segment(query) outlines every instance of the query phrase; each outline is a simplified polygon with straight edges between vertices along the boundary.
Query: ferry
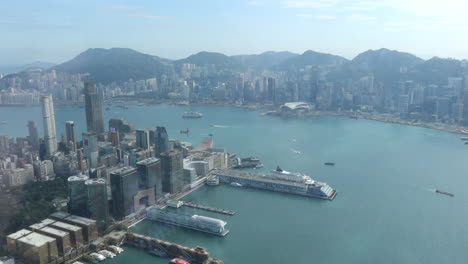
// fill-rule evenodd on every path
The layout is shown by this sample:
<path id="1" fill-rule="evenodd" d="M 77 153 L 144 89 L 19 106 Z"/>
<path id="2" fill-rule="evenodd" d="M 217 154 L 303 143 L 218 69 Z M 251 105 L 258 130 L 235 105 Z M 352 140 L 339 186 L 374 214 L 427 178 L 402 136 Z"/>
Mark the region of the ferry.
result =
<path id="1" fill-rule="evenodd" d="M 229 185 L 236 187 L 242 187 L 243 185 L 237 182 L 233 182 Z"/>
<path id="2" fill-rule="evenodd" d="M 215 186 L 219 185 L 219 178 L 215 176 L 211 177 L 208 177 L 206 180 L 206 184 L 209 186 Z"/>
<path id="3" fill-rule="evenodd" d="M 336 164 L 332 162 L 325 162 L 324 165 L 330 166 L 334 166 Z"/>
<path id="4" fill-rule="evenodd" d="M 102 250 L 98 252 L 100 254 L 106 257 L 107 258 L 111 258 L 111 259 L 115 257 L 117 255 L 107 250 Z"/>
<path id="5" fill-rule="evenodd" d="M 204 116 L 201 113 L 197 112 L 190 111 L 188 112 L 184 112 L 182 117 L 185 118 L 201 118 Z"/>
<path id="6" fill-rule="evenodd" d="M 179 258 L 175 258 L 171 260 L 170 260 L 169 264 L 190 264 L 189 262 L 183 259 Z"/>
<path id="7" fill-rule="evenodd" d="M 89 255 L 90 256 L 95 260 L 98 261 L 102 261 L 106 259 L 106 257 L 101 254 L 95 253 L 94 252 Z"/>
<path id="8" fill-rule="evenodd" d="M 123 252 L 124 250 L 120 247 L 113 245 L 109 245 L 107 248 L 111 251 L 112 251 L 117 254 L 119 254 Z"/>

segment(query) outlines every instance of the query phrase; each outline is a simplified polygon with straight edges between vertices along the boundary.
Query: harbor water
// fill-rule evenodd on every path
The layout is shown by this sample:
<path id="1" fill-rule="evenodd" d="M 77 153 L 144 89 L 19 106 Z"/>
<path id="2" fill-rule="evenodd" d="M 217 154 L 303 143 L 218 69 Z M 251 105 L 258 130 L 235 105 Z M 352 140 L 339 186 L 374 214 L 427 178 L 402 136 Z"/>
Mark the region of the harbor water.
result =
<path id="1" fill-rule="evenodd" d="M 267 263 L 271 264 L 300 263 L 340 264 L 347 263 L 409 263 L 413 264 L 464 263 L 468 260 L 468 198 L 466 194 L 468 183 L 468 147 L 459 139 L 460 135 L 417 127 L 332 116 L 322 116 L 286 120 L 275 117 L 260 116 L 259 112 L 236 108 L 209 106 L 159 106 L 130 106 L 126 109 L 111 106 L 109 111 L 105 111 L 105 118 L 123 117 L 139 128 L 153 128 L 166 125 L 170 137 L 197 144 L 206 136 L 213 134 L 215 146 L 237 153 L 241 156 L 259 156 L 265 166 L 258 171 L 272 170 L 279 164 L 285 170 L 301 172 L 326 183 L 338 191 L 337 197 L 330 201 L 226 185 L 202 187 L 181 200 L 236 211 L 234 216 L 183 207 L 177 210 L 183 213 L 205 215 L 226 220 L 230 232 L 225 238 L 144 220 L 131 229 L 135 232 L 191 246 L 204 246 L 214 257 L 222 259 L 228 264 L 248 264 Z M 2 107 L 0 111 L 0 119 L 9 123 L 0 125 L 0 135 L 23 136 L 27 134 L 26 122 L 35 119 L 43 134 L 40 107 Z M 76 106 L 56 106 L 57 135 L 63 134 L 66 120 L 74 120 L 79 133 L 85 129 L 85 110 Z M 123 254 L 104 263 L 168 263 L 166 259 L 151 256 L 140 250 L 127 248 Z M 189 110 L 202 112 L 202 119 L 182 119 L 182 113 Z M 455 197 L 437 194 L 435 188 L 453 193 Z M 190 136 L 178 132 L 190 128 Z M 334 162 L 336 166 L 325 166 L 323 162 Z"/>

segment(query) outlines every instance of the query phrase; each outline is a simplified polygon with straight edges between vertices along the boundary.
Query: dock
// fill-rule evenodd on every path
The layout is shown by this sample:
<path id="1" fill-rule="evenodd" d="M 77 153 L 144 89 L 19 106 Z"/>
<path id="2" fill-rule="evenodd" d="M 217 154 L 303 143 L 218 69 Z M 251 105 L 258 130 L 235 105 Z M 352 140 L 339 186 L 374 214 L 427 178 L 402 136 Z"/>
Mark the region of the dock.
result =
<path id="1" fill-rule="evenodd" d="M 235 212 L 233 211 L 220 208 L 213 207 L 197 204 L 183 201 L 183 205 L 189 207 L 205 210 L 207 211 L 219 213 L 227 215 L 235 215 Z"/>

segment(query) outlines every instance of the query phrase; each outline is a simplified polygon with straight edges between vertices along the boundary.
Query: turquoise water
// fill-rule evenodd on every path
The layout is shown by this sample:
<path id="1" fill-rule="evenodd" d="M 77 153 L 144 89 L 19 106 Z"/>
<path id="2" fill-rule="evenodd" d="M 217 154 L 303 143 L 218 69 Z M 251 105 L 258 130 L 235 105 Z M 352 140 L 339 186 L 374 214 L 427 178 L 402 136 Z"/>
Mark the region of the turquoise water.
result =
<path id="1" fill-rule="evenodd" d="M 468 259 L 468 196 L 464 194 L 468 185 L 468 147 L 459 140 L 459 135 L 416 127 L 337 117 L 314 117 L 290 120 L 261 116 L 256 112 L 243 109 L 201 106 L 191 108 L 204 114 L 203 119 L 193 120 L 182 119 L 181 115 L 188 107 L 164 106 L 130 106 L 128 110 L 113 108 L 105 113 L 107 117 L 122 116 L 140 128 L 165 125 L 171 137 L 196 143 L 210 133 L 214 134 L 215 145 L 240 154 L 260 156 L 265 165 L 265 170 L 281 165 L 284 169 L 306 173 L 318 180 L 327 182 L 339 192 L 337 198 L 331 202 L 271 192 L 227 186 L 203 187 L 183 199 L 237 211 L 236 216 L 225 216 L 192 209 L 181 209 L 193 213 L 227 219 L 230 232 L 225 238 L 144 221 L 134 227 L 134 231 L 192 246 L 205 246 L 212 254 L 230 264 L 267 263 L 271 264 L 294 263 L 323 263 L 328 264 L 359 263 L 465 263 Z M 30 118 L 40 122 L 40 108 L 0 108 L 0 120 L 8 120 L 8 125 L 0 125 L 0 134 L 27 135 L 26 123 Z M 84 128 L 84 108 L 65 106 L 56 108 L 58 135 L 64 130 L 65 120 L 75 120 L 79 130 Z M 124 254 L 105 263 L 166 263 L 168 261 L 149 256 L 140 251 L 128 249 Z M 435 188 L 455 193 L 454 198 L 434 193 Z M 189 127 L 191 136 L 180 135 L 177 131 Z M 322 164 L 327 161 L 335 162 L 337 166 L 327 167 Z M 294 154 L 293 150 L 301 151 L 302 155 Z"/>

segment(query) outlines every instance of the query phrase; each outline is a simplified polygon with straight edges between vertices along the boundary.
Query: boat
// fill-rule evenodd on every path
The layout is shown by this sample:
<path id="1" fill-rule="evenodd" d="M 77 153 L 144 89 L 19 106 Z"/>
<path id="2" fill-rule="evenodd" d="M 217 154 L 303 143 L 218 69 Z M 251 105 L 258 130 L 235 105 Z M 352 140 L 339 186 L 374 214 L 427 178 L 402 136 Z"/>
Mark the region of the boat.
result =
<path id="1" fill-rule="evenodd" d="M 468 137 L 461 137 L 460 139 L 463 141 L 468 141 Z"/>
<path id="2" fill-rule="evenodd" d="M 117 254 L 119 254 L 123 252 L 124 250 L 120 247 L 113 245 L 109 245 L 107 248 L 111 251 L 112 251 Z"/>
<path id="3" fill-rule="evenodd" d="M 468 145 L 468 141 L 464 143 L 464 144 Z"/>
<path id="4" fill-rule="evenodd" d="M 106 107 L 105 110 L 107 110 L 107 111 L 111 109 L 108 107 Z"/>
<path id="5" fill-rule="evenodd" d="M 148 250 L 148 252 L 149 254 L 154 255 L 160 257 L 167 257 L 168 255 L 167 253 L 161 250 L 154 248 L 150 250 Z"/>
<path id="6" fill-rule="evenodd" d="M 454 194 L 447 192 L 436 189 L 435 192 L 441 194 L 448 195 L 446 196 L 454 197 Z"/>
<path id="7" fill-rule="evenodd" d="M 243 185 L 237 182 L 233 182 L 229 185 L 236 187 L 242 187 Z"/>
<path id="8" fill-rule="evenodd" d="M 9 122 L 2 120 L 4 121 L 0 121 L 0 124 L 7 124 Z"/>
<path id="9" fill-rule="evenodd" d="M 210 186 L 215 186 L 219 185 L 219 178 L 215 176 L 211 177 L 208 177 L 206 180 L 206 184 Z"/>
<path id="10" fill-rule="evenodd" d="M 170 260 L 169 263 L 170 264 L 190 264 L 189 262 L 181 258 L 174 258 Z"/>
<path id="11" fill-rule="evenodd" d="M 90 254 L 90 255 L 94 260 L 98 261 L 102 261 L 106 259 L 106 257 L 101 254 L 93 252 L 93 253 Z"/>
<path id="12" fill-rule="evenodd" d="M 202 118 L 203 116 L 202 114 L 198 112 L 188 111 L 189 112 L 184 112 L 182 117 L 185 118 Z"/>
<path id="13" fill-rule="evenodd" d="M 336 164 L 332 162 L 325 162 L 324 165 L 330 166 L 334 166 Z"/>
<path id="14" fill-rule="evenodd" d="M 100 250 L 98 253 L 106 257 L 107 258 L 111 258 L 111 259 L 115 257 L 117 255 L 107 250 Z"/>

